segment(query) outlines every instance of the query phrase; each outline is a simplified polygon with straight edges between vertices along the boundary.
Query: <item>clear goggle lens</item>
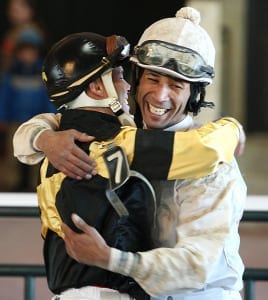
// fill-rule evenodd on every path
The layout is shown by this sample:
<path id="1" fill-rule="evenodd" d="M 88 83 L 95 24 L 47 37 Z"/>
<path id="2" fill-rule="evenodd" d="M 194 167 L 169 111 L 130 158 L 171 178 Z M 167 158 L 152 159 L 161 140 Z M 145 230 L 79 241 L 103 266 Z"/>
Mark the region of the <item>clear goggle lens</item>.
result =
<path id="1" fill-rule="evenodd" d="M 159 41 L 147 41 L 139 46 L 135 46 L 134 53 L 140 63 L 148 65 L 166 68 L 181 74 L 187 77 L 196 78 L 206 77 L 210 78 L 214 77 L 213 68 L 205 63 L 204 59 L 196 52 L 190 49 L 183 47 Z"/>

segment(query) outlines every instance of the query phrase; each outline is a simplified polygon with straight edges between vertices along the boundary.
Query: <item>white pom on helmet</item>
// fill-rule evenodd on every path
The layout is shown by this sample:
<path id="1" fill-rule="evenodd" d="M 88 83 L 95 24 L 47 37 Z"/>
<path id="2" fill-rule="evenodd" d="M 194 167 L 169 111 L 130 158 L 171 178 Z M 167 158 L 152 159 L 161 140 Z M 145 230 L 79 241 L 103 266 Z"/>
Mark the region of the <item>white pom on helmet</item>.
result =
<path id="1" fill-rule="evenodd" d="M 134 54 L 131 60 L 139 66 L 143 68 L 149 69 L 192 82 L 202 82 L 211 83 L 214 76 L 215 48 L 211 39 L 207 32 L 199 25 L 200 21 L 200 13 L 195 9 L 191 7 L 184 7 L 177 11 L 176 16 L 172 18 L 164 18 L 154 23 L 145 30 L 134 50 Z"/>

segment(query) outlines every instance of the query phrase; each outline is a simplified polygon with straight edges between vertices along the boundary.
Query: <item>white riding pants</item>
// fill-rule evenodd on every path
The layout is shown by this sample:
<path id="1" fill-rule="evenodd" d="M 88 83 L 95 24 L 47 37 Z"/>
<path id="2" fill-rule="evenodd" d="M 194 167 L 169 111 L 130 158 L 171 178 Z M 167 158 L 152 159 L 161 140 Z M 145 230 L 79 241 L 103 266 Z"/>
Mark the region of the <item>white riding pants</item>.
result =
<path id="1" fill-rule="evenodd" d="M 102 288 L 91 286 L 87 286 L 82 288 L 74 289 L 74 288 L 66 290 L 59 295 L 55 295 L 52 299 L 53 300 L 129 300 L 134 299 L 127 294 L 123 294 L 115 290 L 107 288 Z"/>

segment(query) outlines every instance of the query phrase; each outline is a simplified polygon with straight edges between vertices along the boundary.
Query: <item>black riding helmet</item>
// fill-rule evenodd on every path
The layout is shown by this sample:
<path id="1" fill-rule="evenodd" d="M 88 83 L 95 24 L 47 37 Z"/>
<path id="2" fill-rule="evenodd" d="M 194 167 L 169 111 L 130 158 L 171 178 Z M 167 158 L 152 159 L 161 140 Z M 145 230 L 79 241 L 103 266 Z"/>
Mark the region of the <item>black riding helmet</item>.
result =
<path id="1" fill-rule="evenodd" d="M 108 69 L 117 66 L 125 58 L 129 56 L 129 46 L 128 42 L 124 37 L 115 35 L 107 37 L 91 32 L 83 32 L 68 35 L 53 46 L 46 56 L 43 67 L 42 77 L 46 85 L 50 98 L 54 105 L 58 108 L 71 101 L 84 91 L 89 82 L 93 81 Z"/>

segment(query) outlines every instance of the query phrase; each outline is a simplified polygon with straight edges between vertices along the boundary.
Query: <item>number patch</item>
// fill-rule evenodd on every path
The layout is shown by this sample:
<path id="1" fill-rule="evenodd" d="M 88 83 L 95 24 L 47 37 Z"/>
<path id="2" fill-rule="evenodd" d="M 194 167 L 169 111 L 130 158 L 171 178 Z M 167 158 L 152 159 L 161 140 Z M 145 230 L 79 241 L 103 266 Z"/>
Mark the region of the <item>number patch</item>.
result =
<path id="1" fill-rule="evenodd" d="M 112 148 L 107 150 L 103 155 L 104 160 L 108 169 L 109 173 L 110 189 L 114 190 L 118 188 L 128 180 L 130 173 L 130 171 L 127 159 L 125 154 L 121 147 L 117 146 L 112 147 Z"/>

